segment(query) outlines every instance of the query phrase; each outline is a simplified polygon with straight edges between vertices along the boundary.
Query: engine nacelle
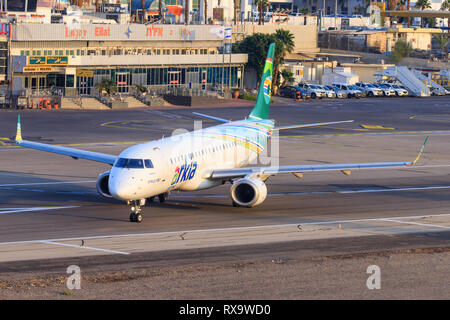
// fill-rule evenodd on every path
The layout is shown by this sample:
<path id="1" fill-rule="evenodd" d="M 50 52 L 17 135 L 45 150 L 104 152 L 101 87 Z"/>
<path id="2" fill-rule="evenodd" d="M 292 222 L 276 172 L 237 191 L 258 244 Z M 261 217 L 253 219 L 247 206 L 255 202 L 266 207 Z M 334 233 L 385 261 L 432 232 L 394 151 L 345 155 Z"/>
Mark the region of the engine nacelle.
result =
<path id="1" fill-rule="evenodd" d="M 99 194 L 105 197 L 110 198 L 112 197 L 109 191 L 109 179 L 110 171 L 107 171 L 103 173 L 99 175 L 99 176 L 96 183 L 96 188 Z"/>
<path id="2" fill-rule="evenodd" d="M 266 199 L 267 193 L 267 188 L 264 182 L 257 178 L 243 178 L 234 182 L 231 188 L 231 197 L 239 206 L 250 207 L 256 206 L 262 203 Z"/>

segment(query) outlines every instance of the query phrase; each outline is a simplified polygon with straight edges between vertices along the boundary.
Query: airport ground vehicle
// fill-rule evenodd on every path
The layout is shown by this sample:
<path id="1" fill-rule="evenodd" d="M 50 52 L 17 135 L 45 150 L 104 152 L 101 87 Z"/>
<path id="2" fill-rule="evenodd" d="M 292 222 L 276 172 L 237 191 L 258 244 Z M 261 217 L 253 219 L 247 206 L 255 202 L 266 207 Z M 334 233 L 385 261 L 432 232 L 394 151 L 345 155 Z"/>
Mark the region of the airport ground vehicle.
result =
<path id="1" fill-rule="evenodd" d="M 312 99 L 321 98 L 325 98 L 326 96 L 326 94 L 324 90 L 319 88 L 317 85 L 304 83 L 300 83 L 297 85 L 301 88 L 308 89 L 311 91 L 311 97 Z"/>
<path id="2" fill-rule="evenodd" d="M 374 86 L 373 84 L 361 82 L 358 82 L 355 84 L 359 89 L 364 91 L 367 97 L 369 97 L 382 96 L 383 94 L 382 90 Z"/>

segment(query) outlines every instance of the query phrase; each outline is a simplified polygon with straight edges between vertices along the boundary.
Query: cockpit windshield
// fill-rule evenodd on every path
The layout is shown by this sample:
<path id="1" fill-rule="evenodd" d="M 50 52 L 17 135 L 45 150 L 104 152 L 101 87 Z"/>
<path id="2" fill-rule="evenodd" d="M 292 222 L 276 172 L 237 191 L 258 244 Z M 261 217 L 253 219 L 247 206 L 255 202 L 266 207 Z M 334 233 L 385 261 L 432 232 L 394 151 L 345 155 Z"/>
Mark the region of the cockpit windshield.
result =
<path id="1" fill-rule="evenodd" d="M 119 168 L 123 168 L 136 169 L 144 168 L 144 164 L 145 164 L 145 168 L 153 168 L 153 164 L 152 164 L 151 160 L 147 159 L 143 160 L 144 159 L 135 159 L 119 158 L 116 162 L 114 166 Z"/>

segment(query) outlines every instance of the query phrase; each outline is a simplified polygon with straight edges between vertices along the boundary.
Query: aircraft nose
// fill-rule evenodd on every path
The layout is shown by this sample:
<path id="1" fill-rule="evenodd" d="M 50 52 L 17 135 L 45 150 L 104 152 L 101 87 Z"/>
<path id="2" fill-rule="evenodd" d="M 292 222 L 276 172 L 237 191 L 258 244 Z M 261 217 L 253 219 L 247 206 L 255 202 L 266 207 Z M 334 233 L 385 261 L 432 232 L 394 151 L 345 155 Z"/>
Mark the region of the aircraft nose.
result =
<path id="1" fill-rule="evenodd" d="M 123 179 L 119 178 L 121 177 L 116 177 L 112 176 L 114 177 L 110 177 L 108 186 L 110 194 L 115 198 L 119 200 L 132 200 L 133 198 L 133 194 L 136 194 L 133 191 L 132 185 L 128 183 Z"/>

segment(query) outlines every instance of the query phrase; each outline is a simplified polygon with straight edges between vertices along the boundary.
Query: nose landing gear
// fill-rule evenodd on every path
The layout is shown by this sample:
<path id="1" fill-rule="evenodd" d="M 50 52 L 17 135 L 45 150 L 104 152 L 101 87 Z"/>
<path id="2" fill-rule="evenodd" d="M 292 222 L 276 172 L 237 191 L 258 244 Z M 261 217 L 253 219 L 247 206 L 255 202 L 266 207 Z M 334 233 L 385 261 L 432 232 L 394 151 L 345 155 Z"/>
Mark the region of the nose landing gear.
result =
<path id="1" fill-rule="evenodd" d="M 139 223 L 142 222 L 143 218 L 141 211 L 141 205 L 143 205 L 146 203 L 142 204 L 142 201 L 132 201 L 132 205 L 131 209 L 130 220 L 131 222 L 135 222 Z"/>

